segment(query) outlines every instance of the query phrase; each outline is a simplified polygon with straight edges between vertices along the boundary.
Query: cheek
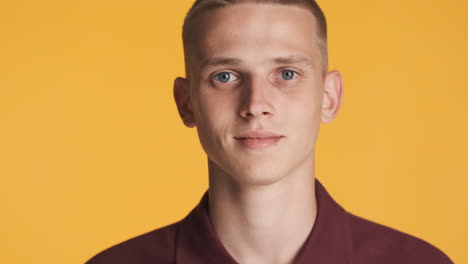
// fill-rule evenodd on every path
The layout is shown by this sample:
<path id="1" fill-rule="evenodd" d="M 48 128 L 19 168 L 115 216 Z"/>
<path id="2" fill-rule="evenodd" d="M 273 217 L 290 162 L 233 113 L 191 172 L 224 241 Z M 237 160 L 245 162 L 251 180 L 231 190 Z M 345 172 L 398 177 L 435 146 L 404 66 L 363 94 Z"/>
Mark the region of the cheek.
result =
<path id="1" fill-rule="evenodd" d="M 221 95 L 215 95 L 208 93 L 201 93 L 198 98 L 199 98 L 194 106 L 194 114 L 198 129 L 200 133 L 208 137 L 215 138 L 223 137 L 228 127 L 232 122 L 235 111 L 234 100 Z"/>
<path id="2" fill-rule="evenodd" d="M 303 88 L 303 90 L 290 96 L 290 102 L 295 102 L 291 104 L 291 109 L 298 112 L 302 112 L 303 115 L 313 116 L 319 114 L 316 112 L 320 112 L 322 107 L 323 94 L 322 89 L 316 85 L 309 85 L 307 88 Z"/>
<path id="3" fill-rule="evenodd" d="M 240 99 L 241 94 L 239 89 L 233 90 L 217 90 L 213 88 L 203 87 L 200 92 L 198 101 L 200 110 L 203 115 L 218 116 L 233 114 L 237 112 L 237 106 Z"/>
<path id="4" fill-rule="evenodd" d="M 197 126 L 199 140 L 204 150 L 211 159 L 216 162 L 221 162 L 219 159 L 225 155 L 227 142 L 229 142 L 230 133 L 230 127 L 232 131 L 233 121 L 233 100 L 224 100 L 220 97 L 209 96 L 207 95 L 201 95 L 204 96 L 202 100 L 197 100 L 196 110 L 194 109 L 195 118 Z"/>
<path id="5" fill-rule="evenodd" d="M 293 94 L 294 98 L 291 98 L 290 102 L 287 107 L 288 111 L 288 118 L 292 123 L 293 121 L 295 126 L 307 127 L 307 132 L 314 129 L 320 125 L 320 119 L 322 107 L 322 94 L 318 88 L 313 88 L 317 91 L 309 91 L 294 95 Z"/>

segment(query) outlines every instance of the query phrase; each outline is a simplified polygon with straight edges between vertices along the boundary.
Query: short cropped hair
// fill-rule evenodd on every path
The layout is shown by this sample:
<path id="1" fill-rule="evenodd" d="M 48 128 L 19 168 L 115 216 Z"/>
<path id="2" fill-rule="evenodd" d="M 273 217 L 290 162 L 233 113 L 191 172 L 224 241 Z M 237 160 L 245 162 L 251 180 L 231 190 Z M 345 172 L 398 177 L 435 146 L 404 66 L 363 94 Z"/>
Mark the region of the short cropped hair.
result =
<path id="1" fill-rule="evenodd" d="M 328 59 L 327 36 L 327 24 L 325 16 L 323 12 L 315 0 L 196 0 L 188 12 L 185 18 L 182 30 L 183 45 L 184 49 L 185 68 L 187 77 L 189 77 L 191 72 L 191 64 L 190 60 L 191 52 L 191 44 L 193 41 L 194 36 L 193 23 L 194 18 L 207 11 L 243 3 L 266 4 L 273 4 L 295 6 L 301 7 L 311 11 L 315 18 L 317 27 L 317 42 L 321 50 L 323 71 L 326 73 L 328 69 Z"/>

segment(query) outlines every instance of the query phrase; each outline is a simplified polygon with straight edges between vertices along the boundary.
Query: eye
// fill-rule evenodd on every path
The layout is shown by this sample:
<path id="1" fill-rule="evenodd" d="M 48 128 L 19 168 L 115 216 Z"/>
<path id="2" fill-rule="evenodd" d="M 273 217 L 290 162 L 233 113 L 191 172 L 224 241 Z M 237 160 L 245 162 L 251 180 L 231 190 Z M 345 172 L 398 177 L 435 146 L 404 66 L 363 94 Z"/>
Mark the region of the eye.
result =
<path id="1" fill-rule="evenodd" d="M 220 82 L 223 83 L 228 83 L 228 82 L 237 80 L 237 77 L 231 73 L 229 72 L 223 72 L 216 74 L 214 78 L 215 80 Z"/>
<path id="2" fill-rule="evenodd" d="M 283 70 L 281 73 L 281 75 L 282 79 L 287 80 L 291 80 L 295 78 L 297 74 L 295 71 L 289 70 Z"/>

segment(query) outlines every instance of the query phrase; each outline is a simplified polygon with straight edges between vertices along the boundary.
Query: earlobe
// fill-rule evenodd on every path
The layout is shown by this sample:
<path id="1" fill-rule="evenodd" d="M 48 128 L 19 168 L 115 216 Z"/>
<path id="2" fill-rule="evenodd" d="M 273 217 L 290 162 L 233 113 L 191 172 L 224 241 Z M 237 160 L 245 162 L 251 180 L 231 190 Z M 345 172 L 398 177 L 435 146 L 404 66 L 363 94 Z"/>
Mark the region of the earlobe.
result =
<path id="1" fill-rule="evenodd" d="M 181 77 L 177 77 L 174 81 L 174 88 L 173 93 L 174 97 L 178 110 L 180 116 L 185 126 L 190 127 L 190 128 L 195 127 L 195 123 L 192 104 L 191 100 L 190 93 L 189 85 L 187 79 Z"/>
<path id="2" fill-rule="evenodd" d="M 327 73 L 324 83 L 324 95 L 322 104 L 322 108 L 321 121 L 324 123 L 329 123 L 335 119 L 341 106 L 343 94 L 343 79 L 341 73 L 338 71 L 332 71 Z"/>

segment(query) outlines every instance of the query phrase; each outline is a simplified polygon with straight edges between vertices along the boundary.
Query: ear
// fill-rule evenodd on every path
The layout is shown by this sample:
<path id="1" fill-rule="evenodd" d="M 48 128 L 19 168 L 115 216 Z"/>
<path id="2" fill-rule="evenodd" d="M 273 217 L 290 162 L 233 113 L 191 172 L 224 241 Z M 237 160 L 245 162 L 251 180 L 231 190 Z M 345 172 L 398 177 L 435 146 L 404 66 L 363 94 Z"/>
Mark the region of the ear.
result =
<path id="1" fill-rule="evenodd" d="M 343 81 L 341 73 L 338 71 L 331 71 L 326 74 L 324 82 L 324 95 L 322 104 L 322 108 L 321 121 L 324 123 L 329 123 L 334 120 L 337 115 L 340 108 L 342 102 L 343 92 Z"/>
<path id="2" fill-rule="evenodd" d="M 174 81 L 174 88 L 173 93 L 174 97 L 178 110 L 180 116 L 183 122 L 186 126 L 190 128 L 195 127 L 195 123 L 192 104 L 190 94 L 189 84 L 187 79 L 181 77 L 177 77 Z"/>

